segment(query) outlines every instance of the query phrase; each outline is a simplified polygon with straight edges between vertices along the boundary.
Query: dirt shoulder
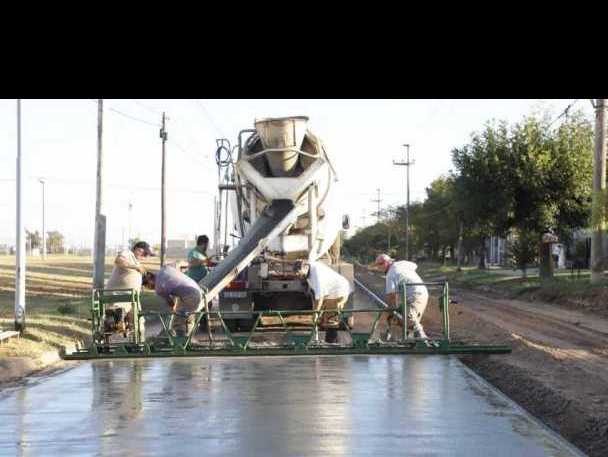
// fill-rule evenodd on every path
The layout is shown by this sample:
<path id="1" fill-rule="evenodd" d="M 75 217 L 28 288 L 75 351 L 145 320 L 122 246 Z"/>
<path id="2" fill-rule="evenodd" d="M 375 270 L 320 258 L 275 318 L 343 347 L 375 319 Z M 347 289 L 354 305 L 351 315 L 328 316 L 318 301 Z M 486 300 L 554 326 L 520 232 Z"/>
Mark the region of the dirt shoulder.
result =
<path id="1" fill-rule="evenodd" d="M 577 311 L 554 304 L 547 304 L 486 296 L 482 293 L 452 288 L 452 297 L 457 303 L 452 304 L 450 310 L 452 338 L 456 340 L 494 344 L 509 344 L 514 349 L 510 355 L 476 356 L 462 358 L 467 365 L 568 440 L 591 456 L 608 456 L 608 319 L 583 311 Z M 440 330 L 440 315 L 436 303 L 430 303 L 422 322 L 430 334 L 438 334 Z M 384 279 L 358 267 L 357 274 L 360 280 L 381 294 Z"/>

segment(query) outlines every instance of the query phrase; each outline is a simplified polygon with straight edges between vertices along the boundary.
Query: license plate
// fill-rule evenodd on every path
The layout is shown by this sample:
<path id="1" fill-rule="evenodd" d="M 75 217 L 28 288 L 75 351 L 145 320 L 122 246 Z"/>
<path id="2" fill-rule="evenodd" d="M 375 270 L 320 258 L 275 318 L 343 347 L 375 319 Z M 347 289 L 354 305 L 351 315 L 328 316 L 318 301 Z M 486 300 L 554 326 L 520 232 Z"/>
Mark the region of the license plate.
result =
<path id="1" fill-rule="evenodd" d="M 225 298 L 246 298 L 247 296 L 247 292 L 235 292 L 227 291 L 223 293 L 223 294 Z"/>

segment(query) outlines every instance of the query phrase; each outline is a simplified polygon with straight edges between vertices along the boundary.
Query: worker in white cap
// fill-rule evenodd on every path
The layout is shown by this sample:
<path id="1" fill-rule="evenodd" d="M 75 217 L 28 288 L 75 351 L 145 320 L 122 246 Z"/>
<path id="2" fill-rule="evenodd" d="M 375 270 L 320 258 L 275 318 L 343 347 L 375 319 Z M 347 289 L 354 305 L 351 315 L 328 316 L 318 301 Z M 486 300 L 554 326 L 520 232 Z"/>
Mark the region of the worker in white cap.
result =
<path id="1" fill-rule="evenodd" d="M 349 281 L 324 263 L 319 261 L 313 261 L 302 266 L 308 284 L 314 296 L 314 311 L 327 310 L 342 310 L 348 299 L 352 291 Z M 315 330 L 316 339 L 318 339 L 318 327 L 326 328 L 325 342 L 330 343 L 338 343 L 338 330 L 340 323 L 338 313 L 334 313 L 324 312 L 318 320 Z"/>
<path id="2" fill-rule="evenodd" d="M 389 306 L 396 306 L 400 303 L 399 290 L 399 284 L 418 284 L 407 288 L 408 321 L 412 323 L 415 337 L 424 339 L 428 338 L 420 322 L 427 305 L 429 296 L 426 286 L 422 285 L 423 281 L 416 272 L 417 264 L 409 261 L 396 261 L 386 254 L 381 254 L 376 258 L 375 265 L 379 266 L 386 275 L 386 284 L 385 291 L 386 301 Z M 388 319 L 389 330 L 388 334 L 390 335 L 390 325 L 393 320 L 391 315 Z"/>
<path id="3" fill-rule="evenodd" d="M 142 275 L 147 271 L 141 263 L 141 261 L 151 256 L 155 255 L 148 243 L 144 241 L 140 241 L 135 243 L 131 249 L 126 249 L 120 252 L 115 259 L 112 273 L 105 286 L 106 289 L 134 289 L 140 292 L 142 285 Z M 133 318 L 134 314 L 130 302 L 111 304 L 106 310 L 106 323 L 105 321 L 106 331 L 114 330 L 119 333 L 123 333 L 127 330 L 126 325 L 134 326 Z M 140 318 L 140 330 L 142 337 L 145 335 L 145 322 L 142 315 Z"/>

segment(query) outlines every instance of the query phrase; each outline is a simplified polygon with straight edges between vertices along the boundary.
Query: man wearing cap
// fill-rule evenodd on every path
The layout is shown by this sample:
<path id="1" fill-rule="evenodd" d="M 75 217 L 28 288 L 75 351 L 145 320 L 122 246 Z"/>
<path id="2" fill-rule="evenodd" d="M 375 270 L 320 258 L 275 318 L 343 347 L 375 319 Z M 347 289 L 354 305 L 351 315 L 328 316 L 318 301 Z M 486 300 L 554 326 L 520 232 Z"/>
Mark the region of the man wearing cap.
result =
<path id="1" fill-rule="evenodd" d="M 154 255 L 148 243 L 144 241 L 139 241 L 133 245 L 131 250 L 125 249 L 118 254 L 114 262 L 114 267 L 110 277 L 107 282 L 105 288 L 108 289 L 134 289 L 140 292 L 142 284 L 142 275 L 147 270 L 141 265 L 140 261 L 149 256 Z M 109 309 L 114 310 L 115 329 L 119 332 L 125 332 L 125 321 L 133 326 L 133 315 L 131 307 L 131 303 L 116 303 Z M 142 316 L 140 323 L 140 329 L 143 338 L 145 333 L 144 328 L 144 320 Z"/>
<path id="2" fill-rule="evenodd" d="M 346 303 L 352 291 L 349 281 L 324 263 L 319 261 L 314 261 L 301 267 L 305 273 L 307 269 L 306 279 L 310 288 L 314 295 L 314 311 L 327 310 L 341 310 Z M 318 320 L 318 326 L 326 329 L 325 338 L 325 342 L 330 343 L 334 343 L 338 342 L 338 334 L 337 327 L 339 326 L 338 313 L 324 312 Z M 315 327 L 315 336 L 318 331 Z"/>
<path id="3" fill-rule="evenodd" d="M 155 276 L 152 272 L 148 272 L 144 275 L 143 284 L 146 288 L 155 290 L 156 294 L 164 299 L 169 308 L 172 312 L 176 313 L 173 319 L 172 329 L 176 336 L 185 336 L 190 333 L 195 322 L 195 315 L 189 313 L 199 312 L 203 305 L 202 294 L 201 290 L 197 283 L 190 277 L 171 266 L 163 266 Z"/>
<path id="4" fill-rule="evenodd" d="M 404 261 L 395 261 L 386 254 L 381 254 L 376 258 L 375 265 L 380 266 L 386 275 L 386 282 L 385 291 L 386 301 L 389 306 L 396 306 L 400 303 L 399 292 L 399 285 L 404 283 L 407 284 L 420 284 L 413 286 L 407 287 L 408 321 L 413 323 L 414 337 L 426 339 L 428 338 L 420 322 L 428 302 L 428 291 L 425 285 L 419 285 L 424 282 L 416 272 L 417 266 L 414 262 Z M 390 330 L 391 322 L 394 316 L 390 315 L 387 322 Z"/>

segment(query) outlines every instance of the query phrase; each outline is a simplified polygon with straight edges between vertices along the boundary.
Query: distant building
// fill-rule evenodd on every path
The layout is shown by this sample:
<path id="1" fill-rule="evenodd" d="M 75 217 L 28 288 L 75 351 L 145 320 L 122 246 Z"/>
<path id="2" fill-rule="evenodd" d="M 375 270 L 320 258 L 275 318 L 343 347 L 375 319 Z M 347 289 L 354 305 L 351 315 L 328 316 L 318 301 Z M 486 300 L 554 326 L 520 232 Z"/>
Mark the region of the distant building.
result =
<path id="1" fill-rule="evenodd" d="M 507 265 L 509 260 L 508 249 L 508 239 L 503 238 L 498 236 L 492 236 L 486 240 L 486 264 L 491 265 L 498 265 L 502 266 Z"/>
<path id="2" fill-rule="evenodd" d="M 188 253 L 192 248 L 196 246 L 196 242 L 194 238 L 192 239 L 179 239 L 167 240 L 167 246 L 166 255 L 168 258 L 179 259 L 185 259 Z"/>
<path id="3" fill-rule="evenodd" d="M 7 244 L 0 244 L 0 255 L 9 255 L 11 252 L 11 247 Z"/>

